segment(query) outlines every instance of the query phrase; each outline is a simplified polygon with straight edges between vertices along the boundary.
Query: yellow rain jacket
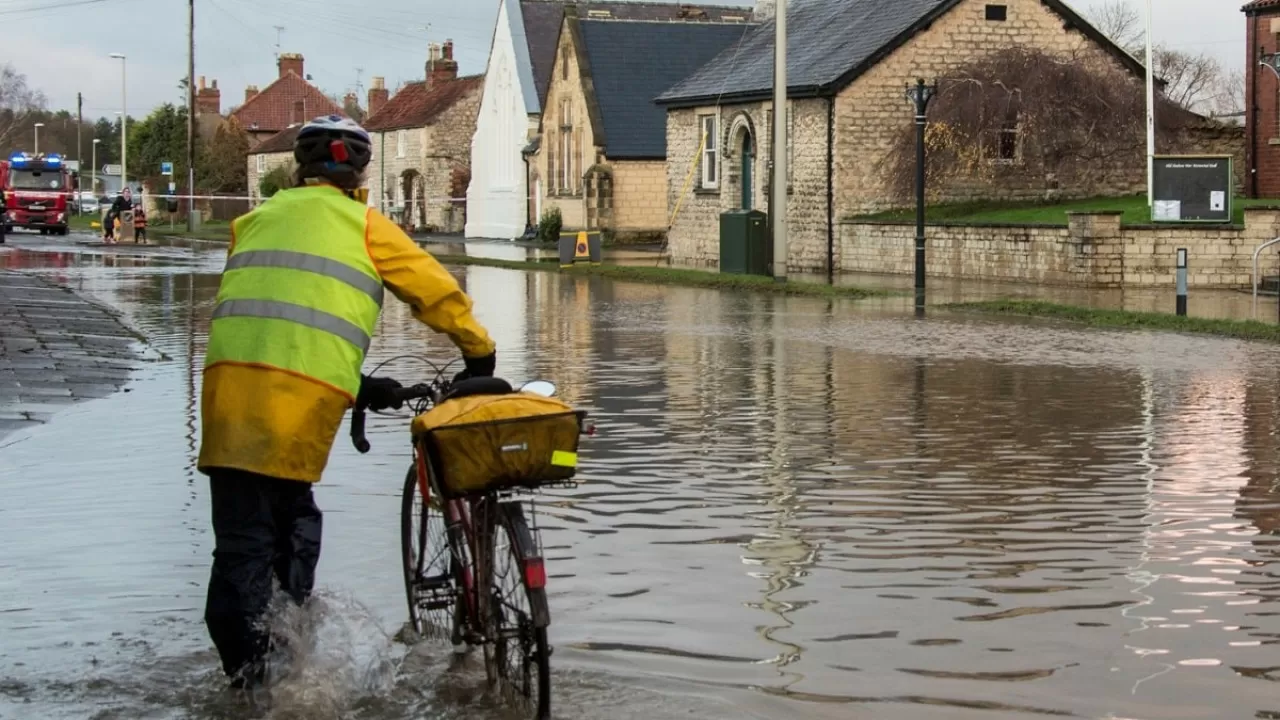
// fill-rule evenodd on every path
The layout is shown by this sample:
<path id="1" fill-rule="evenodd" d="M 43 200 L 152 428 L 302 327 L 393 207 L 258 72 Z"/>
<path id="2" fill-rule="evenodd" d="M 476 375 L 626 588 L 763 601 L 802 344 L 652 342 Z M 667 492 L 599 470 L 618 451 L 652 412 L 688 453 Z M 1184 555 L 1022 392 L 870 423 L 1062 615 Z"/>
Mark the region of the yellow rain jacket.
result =
<path id="1" fill-rule="evenodd" d="M 411 306 L 414 316 L 434 330 L 448 335 L 467 357 L 481 357 L 495 352 L 494 342 L 473 317 L 471 301 L 447 271 L 382 214 L 346 197 L 335 187 L 324 185 L 286 190 L 233 223 L 231 241 L 209 339 L 202 394 L 202 438 L 198 467 L 203 473 L 213 468 L 237 469 L 277 478 L 311 482 L 319 481 L 344 416 L 358 390 L 360 368 L 380 309 L 383 287 Z"/>

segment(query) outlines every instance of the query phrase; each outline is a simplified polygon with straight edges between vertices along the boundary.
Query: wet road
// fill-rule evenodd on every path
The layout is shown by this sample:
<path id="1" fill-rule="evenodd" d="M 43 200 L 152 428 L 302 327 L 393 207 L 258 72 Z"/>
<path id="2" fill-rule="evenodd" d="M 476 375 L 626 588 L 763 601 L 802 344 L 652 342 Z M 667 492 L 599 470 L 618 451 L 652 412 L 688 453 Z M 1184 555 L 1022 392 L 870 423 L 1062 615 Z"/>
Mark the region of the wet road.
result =
<path id="1" fill-rule="evenodd" d="M 1280 718 L 1280 570 L 1279 349 L 1235 341 L 938 316 L 921 321 L 877 304 L 742 295 L 475 267 L 458 271 L 501 347 L 500 372 L 513 379 L 541 377 L 558 382 L 566 399 L 593 412 L 602 433 L 583 447 L 584 485 L 549 496 L 540 507 L 550 571 L 557 718 Z M 0 456 L 0 718 L 220 718 L 244 713 L 223 691 L 200 617 L 211 546 L 205 480 L 194 471 L 200 360 L 222 253 L 173 248 L 86 249 L 30 239 L 0 251 L 0 266 L 33 272 L 117 307 L 166 359 L 142 364 L 124 393 L 74 405 L 3 440 Z M 278 696 L 269 717 L 503 717 L 481 696 L 482 674 L 473 661 L 454 668 L 437 646 L 406 649 L 391 639 L 404 619 L 397 541 L 399 479 L 409 456 L 404 419 L 378 418 L 371 428 L 372 454 L 359 457 L 342 438 L 317 496 L 326 513 L 318 651 L 305 678 Z M 374 362 L 409 352 L 448 358 L 447 345 L 413 322 L 405 307 L 389 305 L 372 352 Z M 412 362 L 388 366 L 400 379 L 415 379 Z"/>

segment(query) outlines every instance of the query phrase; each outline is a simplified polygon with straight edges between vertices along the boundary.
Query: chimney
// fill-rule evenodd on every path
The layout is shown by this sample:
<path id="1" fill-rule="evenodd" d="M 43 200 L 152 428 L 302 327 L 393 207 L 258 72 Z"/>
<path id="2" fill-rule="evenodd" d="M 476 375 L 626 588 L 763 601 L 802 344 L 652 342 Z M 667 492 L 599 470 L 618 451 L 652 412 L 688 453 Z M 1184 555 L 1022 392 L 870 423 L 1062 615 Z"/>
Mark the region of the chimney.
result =
<path id="1" fill-rule="evenodd" d="M 775 12 L 775 0 L 756 0 L 753 16 L 754 21 L 761 22 L 773 19 Z"/>
<path id="2" fill-rule="evenodd" d="M 197 115 L 221 115 L 220 102 L 220 91 L 218 88 L 216 79 L 212 81 L 211 87 L 206 87 L 205 82 L 205 78 L 201 76 L 198 84 L 199 88 L 195 100 Z"/>
<path id="3" fill-rule="evenodd" d="M 245 88 L 245 93 L 244 102 L 247 103 L 259 94 L 259 88 L 255 85 L 250 85 Z"/>
<path id="4" fill-rule="evenodd" d="M 389 92 L 385 85 L 385 78 L 380 76 L 376 76 L 372 78 L 372 85 L 368 93 L 368 114 L 372 116 L 385 105 L 389 98 Z"/>
<path id="5" fill-rule="evenodd" d="M 453 58 L 453 45 L 452 40 L 447 40 L 443 47 L 434 43 L 429 45 L 429 57 L 426 67 L 426 80 L 428 88 L 457 79 L 458 67 L 457 63 Z"/>
<path id="6" fill-rule="evenodd" d="M 301 54 L 293 53 L 284 53 L 279 56 L 278 63 L 279 77 L 283 78 L 290 72 L 292 72 L 301 78 L 305 79 L 304 68 L 304 59 Z"/>

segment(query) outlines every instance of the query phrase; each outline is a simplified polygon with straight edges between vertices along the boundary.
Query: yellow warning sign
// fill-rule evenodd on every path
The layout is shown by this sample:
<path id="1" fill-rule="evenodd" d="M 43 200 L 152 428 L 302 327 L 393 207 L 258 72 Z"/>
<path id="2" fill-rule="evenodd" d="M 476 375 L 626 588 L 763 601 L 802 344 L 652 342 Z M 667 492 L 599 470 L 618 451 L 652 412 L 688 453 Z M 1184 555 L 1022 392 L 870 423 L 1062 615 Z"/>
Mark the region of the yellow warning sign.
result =
<path id="1" fill-rule="evenodd" d="M 577 238 L 575 250 L 575 261 L 579 259 L 589 259 L 588 236 L 585 231 L 581 231 L 577 234 Z"/>

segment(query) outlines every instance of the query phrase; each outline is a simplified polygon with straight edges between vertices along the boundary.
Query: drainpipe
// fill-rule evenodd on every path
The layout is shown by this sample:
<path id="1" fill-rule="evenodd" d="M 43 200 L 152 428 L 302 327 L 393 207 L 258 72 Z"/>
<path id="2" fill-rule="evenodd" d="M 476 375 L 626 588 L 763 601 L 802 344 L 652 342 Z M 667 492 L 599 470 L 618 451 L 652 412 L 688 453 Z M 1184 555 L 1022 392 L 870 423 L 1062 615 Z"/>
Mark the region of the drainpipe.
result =
<path id="1" fill-rule="evenodd" d="M 529 155 L 522 152 L 522 158 L 525 168 L 526 192 L 525 190 L 526 212 L 525 217 L 526 223 L 526 227 L 522 236 L 527 235 L 529 228 L 540 222 L 540 218 L 533 218 L 531 223 L 530 213 L 532 198 L 533 188 L 530 182 L 530 174 Z"/>
<path id="2" fill-rule="evenodd" d="M 380 164 L 379 179 L 380 197 L 379 199 L 380 213 L 386 215 L 386 210 L 385 204 L 386 194 L 385 181 L 386 177 L 385 170 L 385 142 L 386 134 L 384 130 L 381 134 Z"/>
<path id="3" fill-rule="evenodd" d="M 834 189 L 833 185 L 834 173 L 834 142 L 835 94 L 827 98 L 828 102 L 827 135 L 827 271 L 829 284 L 834 284 L 834 251 L 835 239 L 834 216 Z"/>
<path id="4" fill-rule="evenodd" d="M 1258 108 L 1258 78 L 1257 63 L 1249 69 L 1252 78 L 1249 102 L 1251 117 L 1249 121 L 1251 150 L 1250 164 L 1250 197 L 1258 198 L 1258 121 L 1259 117 Z M 1255 49 L 1260 50 L 1260 39 L 1258 33 L 1259 24 L 1258 15 L 1254 13 L 1253 18 L 1252 34 L 1254 45 L 1249 50 L 1249 54 L 1253 55 Z"/>

